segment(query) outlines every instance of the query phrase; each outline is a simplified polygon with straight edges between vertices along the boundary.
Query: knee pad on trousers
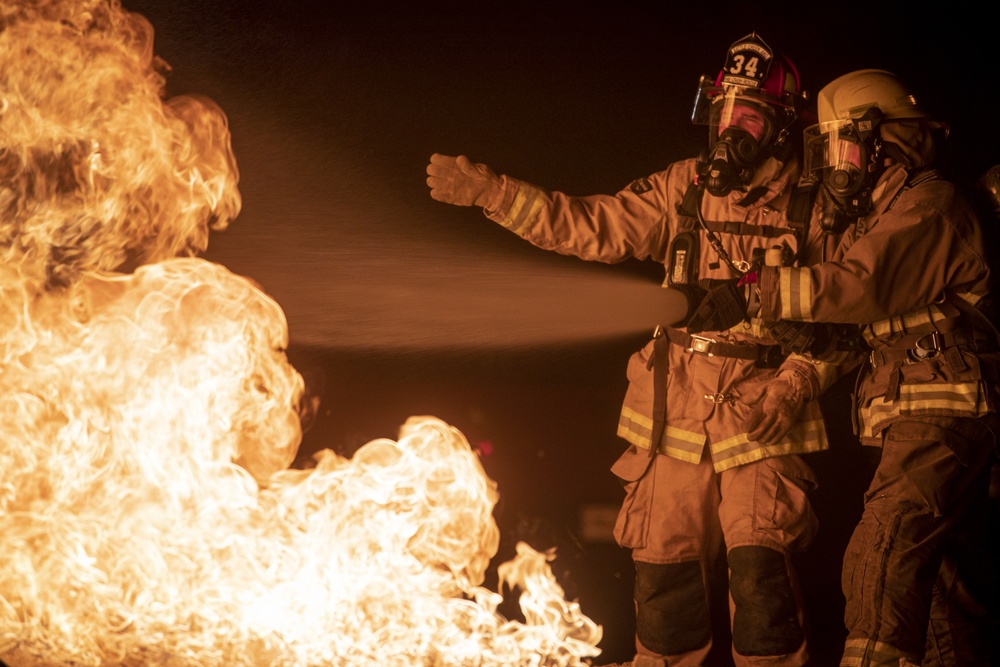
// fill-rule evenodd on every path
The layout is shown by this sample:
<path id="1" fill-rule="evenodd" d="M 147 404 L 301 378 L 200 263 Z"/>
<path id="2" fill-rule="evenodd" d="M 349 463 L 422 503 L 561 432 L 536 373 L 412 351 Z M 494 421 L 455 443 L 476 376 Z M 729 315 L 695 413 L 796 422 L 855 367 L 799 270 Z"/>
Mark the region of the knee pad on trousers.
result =
<path id="1" fill-rule="evenodd" d="M 644 647 L 662 655 L 675 655 L 704 647 L 711 640 L 711 623 L 709 615 L 708 604 L 701 565 L 697 560 L 679 563 L 659 564 L 636 562 L 635 597 L 637 610 L 636 623 L 636 636 Z"/>
<path id="2" fill-rule="evenodd" d="M 769 548 L 754 546 L 733 548 L 728 554 L 730 573 L 730 590 L 735 606 L 733 622 L 733 647 L 739 654 L 749 656 L 767 656 L 782 655 L 795 652 L 805 639 L 798 617 L 798 608 L 784 554 Z"/>

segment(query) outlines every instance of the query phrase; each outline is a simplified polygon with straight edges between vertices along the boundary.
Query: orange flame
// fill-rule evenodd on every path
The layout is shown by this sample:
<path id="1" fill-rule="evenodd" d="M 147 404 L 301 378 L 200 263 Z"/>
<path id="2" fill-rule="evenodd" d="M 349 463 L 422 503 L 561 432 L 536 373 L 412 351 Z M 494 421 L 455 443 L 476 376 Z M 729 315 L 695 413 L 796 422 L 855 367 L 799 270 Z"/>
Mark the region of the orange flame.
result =
<path id="1" fill-rule="evenodd" d="M 4 264 L 16 264 L 37 280 L 66 285 L 82 270 L 107 270 L 196 253 L 206 248 L 209 228 L 223 229 L 238 214 L 241 204 L 227 121 L 221 110 L 210 100 L 186 95 L 162 102 L 164 64 L 153 56 L 153 29 L 147 20 L 105 0 L 35 1 L 4 3 L 0 20 L 0 240 Z"/>
<path id="2" fill-rule="evenodd" d="M 163 67 L 153 56 L 150 23 L 111 0 L 35 1 L 0 8 L 0 253 L 0 580 L 0 658 L 13 667 L 143 665 L 210 666 L 435 665 L 576 665 L 596 654 L 602 630 L 563 597 L 544 556 L 520 544 L 517 557 L 498 570 L 503 584 L 520 590 L 524 623 L 501 618 L 499 594 L 481 587 L 499 543 L 492 514 L 498 492 L 460 431 L 432 417 L 411 417 L 397 440 L 370 441 L 351 460 L 323 450 L 313 470 L 289 470 L 301 440 L 302 379 L 286 359 L 287 325 L 282 309 L 252 281 L 193 256 L 206 247 L 209 229 L 222 229 L 239 213 L 238 177 L 225 115 L 213 103 L 193 97 L 162 101 Z"/>

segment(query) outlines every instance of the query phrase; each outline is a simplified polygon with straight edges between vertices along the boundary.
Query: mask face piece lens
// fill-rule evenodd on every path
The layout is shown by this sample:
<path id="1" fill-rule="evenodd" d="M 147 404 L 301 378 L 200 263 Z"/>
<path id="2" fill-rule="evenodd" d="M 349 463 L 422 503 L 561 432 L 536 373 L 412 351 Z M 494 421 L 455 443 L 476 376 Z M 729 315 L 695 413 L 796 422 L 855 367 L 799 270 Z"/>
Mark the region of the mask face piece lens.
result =
<path id="1" fill-rule="evenodd" d="M 804 134 L 805 152 L 805 163 L 804 168 L 807 173 L 821 176 L 831 194 L 838 197 L 847 197 L 856 194 L 863 188 L 865 179 L 865 166 L 867 152 L 856 136 L 851 130 L 850 125 L 842 126 L 831 124 L 807 128 Z"/>
<path id="2" fill-rule="evenodd" d="M 767 103 L 738 93 L 732 88 L 724 93 L 715 96 L 711 103 L 709 118 L 712 139 L 718 139 L 727 128 L 738 128 L 746 132 L 760 145 L 768 145 L 776 132 L 776 111 Z"/>
<path id="3" fill-rule="evenodd" d="M 861 167 L 861 147 L 851 141 L 840 139 L 832 139 L 830 145 L 832 170 L 827 177 L 828 185 L 836 192 L 846 194 L 856 190 L 855 185 L 860 183 L 862 178 Z"/>
<path id="4" fill-rule="evenodd" d="M 864 154 L 862 147 L 851 132 L 842 132 L 835 130 L 828 135 L 827 154 L 827 163 L 832 169 L 827 172 L 825 179 L 828 187 L 832 193 L 838 196 L 851 196 L 859 192 L 864 184 L 864 174 L 863 170 Z"/>
<path id="5" fill-rule="evenodd" d="M 861 147 L 853 141 L 834 137 L 831 141 L 831 154 L 833 158 L 830 162 L 837 169 L 851 170 L 860 172 L 862 164 L 861 151 Z"/>
<path id="6" fill-rule="evenodd" d="M 766 102 L 748 96 L 738 89 L 731 87 L 720 91 L 712 98 L 709 112 L 710 150 L 705 179 L 708 192 L 714 196 L 723 196 L 748 182 L 757 166 L 769 155 L 768 150 L 775 136 L 776 118 L 775 110 Z"/>

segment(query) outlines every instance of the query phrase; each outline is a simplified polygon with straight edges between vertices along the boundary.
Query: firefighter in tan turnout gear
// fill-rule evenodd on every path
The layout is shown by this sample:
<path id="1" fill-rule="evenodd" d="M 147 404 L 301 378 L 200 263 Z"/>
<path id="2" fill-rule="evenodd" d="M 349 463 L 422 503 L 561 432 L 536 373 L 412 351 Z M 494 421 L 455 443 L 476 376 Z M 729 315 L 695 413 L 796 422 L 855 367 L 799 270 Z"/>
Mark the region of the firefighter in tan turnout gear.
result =
<path id="1" fill-rule="evenodd" d="M 727 555 L 730 580 L 733 655 L 737 665 L 799 666 L 808 663 L 802 604 L 789 556 L 809 544 L 818 526 L 808 497 L 816 478 L 800 455 L 827 449 L 826 433 L 816 398 L 835 378 L 836 365 L 785 352 L 757 320 L 711 337 L 692 336 L 683 322 L 661 322 L 652 339 L 627 362 L 629 382 L 617 433 L 630 444 L 612 468 L 627 490 L 614 532 L 618 543 L 631 550 L 635 566 L 636 666 L 700 666 L 712 647 L 708 575 L 719 554 Z M 551 192 L 459 157 L 433 155 L 427 170 L 432 197 L 449 204 L 482 206 L 486 216 L 540 248 L 609 264 L 632 258 L 660 262 L 666 267 L 666 284 L 685 293 L 695 306 L 710 287 L 767 263 L 795 266 L 822 261 L 835 244 L 817 222 L 820 210 L 811 187 L 800 187 L 803 96 L 796 67 L 753 33 L 731 45 L 719 76 L 702 79 L 692 119 L 709 127 L 710 148 L 702 157 L 673 163 L 663 171 L 636 180 L 616 194 L 577 197 Z"/>
<path id="2" fill-rule="evenodd" d="M 1000 357 L 996 331 L 981 308 L 992 286 L 980 224 L 968 200 L 934 168 L 936 145 L 948 128 L 932 119 L 898 77 L 883 70 L 861 70 L 842 76 L 825 87 L 818 96 L 818 125 L 806 130 L 806 173 L 816 171 L 848 228 L 832 260 L 808 267 L 764 267 L 733 290 L 734 282 L 712 291 L 692 318 L 709 317 L 722 326 L 735 324 L 717 313 L 734 312 L 759 298 L 759 316 L 768 321 L 847 322 L 859 324 L 870 351 L 856 391 L 857 426 L 862 443 L 882 447 L 880 461 L 865 497 L 864 512 L 845 553 L 843 576 L 848 634 L 841 664 L 845 666 L 901 666 L 941 661 L 941 656 L 924 656 L 934 583 L 942 559 L 958 536 L 977 532 L 966 520 L 988 504 L 990 469 L 995 458 Z M 995 664 L 988 655 L 963 655 L 947 660 L 962 667 Z"/>

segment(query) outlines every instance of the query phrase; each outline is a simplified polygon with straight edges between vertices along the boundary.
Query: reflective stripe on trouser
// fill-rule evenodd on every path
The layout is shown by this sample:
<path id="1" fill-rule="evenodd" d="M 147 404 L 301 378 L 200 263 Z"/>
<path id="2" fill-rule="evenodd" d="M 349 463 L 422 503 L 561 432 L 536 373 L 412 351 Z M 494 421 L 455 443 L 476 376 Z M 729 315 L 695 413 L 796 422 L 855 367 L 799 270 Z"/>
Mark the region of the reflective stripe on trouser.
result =
<path id="1" fill-rule="evenodd" d="M 934 588 L 944 555 L 972 509 L 988 502 L 989 471 L 994 455 L 992 438 L 984 420 L 969 418 L 930 417 L 892 423 L 883 433 L 882 457 L 865 497 L 864 511 L 845 552 L 842 586 L 846 598 L 845 619 L 848 633 L 841 665 L 847 667 L 898 666 L 903 659 L 919 665 L 924 653 Z"/>
<path id="2" fill-rule="evenodd" d="M 693 630 L 694 619 L 709 625 L 708 574 L 725 543 L 732 550 L 738 547 L 756 547 L 773 551 L 785 566 L 777 576 L 796 591 L 785 554 L 809 544 L 817 524 L 806 494 L 815 484 L 812 472 L 798 456 L 774 457 L 717 473 L 707 458 L 697 465 L 657 454 L 641 478 L 626 483 L 626 496 L 614 531 L 617 541 L 631 550 L 637 569 L 637 654 L 666 659 L 670 667 L 701 664 L 711 649 L 711 629 Z M 743 645 L 734 645 L 734 658 L 738 667 L 767 664 L 776 667 L 797 667 L 807 662 L 805 641 L 801 639 L 802 607 L 797 595 L 781 597 L 778 614 L 758 614 L 760 608 L 772 605 L 773 560 L 767 557 L 742 559 L 740 594 L 730 597 L 731 613 L 735 626 L 753 629 L 742 633 Z M 614 466 L 616 470 L 640 469 L 647 451 L 631 447 Z M 776 655 L 769 652 L 775 636 L 798 639 L 784 642 Z M 787 606 L 800 633 L 789 632 Z M 760 624 L 780 619 L 781 628 L 766 628 Z"/>

